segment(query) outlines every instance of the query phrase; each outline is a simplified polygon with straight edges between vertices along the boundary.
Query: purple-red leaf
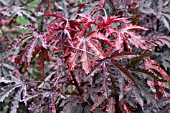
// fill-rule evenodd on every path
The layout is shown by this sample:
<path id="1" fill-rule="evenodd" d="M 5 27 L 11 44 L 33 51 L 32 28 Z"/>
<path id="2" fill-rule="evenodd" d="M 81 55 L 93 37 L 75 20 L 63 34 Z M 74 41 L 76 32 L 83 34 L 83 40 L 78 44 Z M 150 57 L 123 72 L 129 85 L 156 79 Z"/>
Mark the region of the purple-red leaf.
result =
<path id="1" fill-rule="evenodd" d="M 144 64 L 145 68 L 146 69 L 153 73 L 155 74 L 156 77 L 156 73 L 153 72 L 155 71 L 151 71 L 154 70 L 158 72 L 162 75 L 163 78 L 169 82 L 170 82 L 170 77 L 160 66 L 155 60 L 150 60 L 152 59 L 148 58 L 146 59 Z"/>
<path id="2" fill-rule="evenodd" d="M 103 37 L 105 36 L 100 33 L 92 32 L 94 33 L 89 33 L 90 35 L 79 37 L 77 37 L 77 41 L 76 41 L 74 46 L 75 50 L 72 51 L 70 57 L 70 62 L 69 67 L 70 65 L 70 70 L 71 70 L 76 66 L 78 59 L 79 56 L 81 56 L 82 68 L 86 71 L 84 72 L 89 73 L 91 69 L 92 63 L 92 59 L 90 58 L 90 54 L 91 55 L 96 58 L 98 59 L 102 59 L 105 58 L 105 55 L 100 45 L 98 44 L 100 44 L 98 40 L 103 40 L 101 39 L 106 40 L 100 36 L 104 36 Z M 91 50 L 94 52 L 93 54 L 91 51 Z"/>
<path id="3" fill-rule="evenodd" d="M 114 40 L 114 44 L 115 50 L 123 51 L 124 49 L 124 44 L 125 44 L 127 49 L 131 50 L 133 48 L 130 45 L 130 44 L 134 45 L 138 48 L 144 49 L 147 50 L 151 50 L 149 46 L 147 45 L 147 41 L 141 36 L 129 30 L 149 30 L 143 27 L 138 26 L 129 24 L 127 24 L 127 25 L 119 30 L 118 30 L 114 28 L 108 27 L 110 28 L 106 28 L 107 33 L 106 36 L 108 37 L 110 35 L 115 33 L 116 35 L 115 39 Z"/>

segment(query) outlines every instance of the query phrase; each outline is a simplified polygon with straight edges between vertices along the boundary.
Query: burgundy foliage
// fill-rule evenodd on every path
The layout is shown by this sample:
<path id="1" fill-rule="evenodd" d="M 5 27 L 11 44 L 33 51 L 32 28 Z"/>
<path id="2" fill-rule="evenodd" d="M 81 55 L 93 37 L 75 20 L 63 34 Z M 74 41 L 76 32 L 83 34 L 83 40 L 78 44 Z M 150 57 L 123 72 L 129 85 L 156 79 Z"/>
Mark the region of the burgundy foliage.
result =
<path id="1" fill-rule="evenodd" d="M 20 36 L 17 38 L 11 38 L 11 45 L 8 37 L 5 33 L 1 35 L 0 44 L 10 48 L 0 47 L 0 51 L 2 54 L 0 65 L 1 69 L 0 82 L 0 102 L 2 102 L 8 97 L 12 97 L 8 111 L 15 113 L 24 109 L 32 113 L 40 113 L 42 112 L 55 113 L 131 113 L 140 110 L 144 112 L 156 112 L 160 111 L 167 113 L 170 106 L 170 85 L 170 76 L 168 72 L 170 60 L 163 51 L 159 56 L 155 48 L 164 48 L 169 52 L 170 38 L 168 35 L 170 34 L 170 0 L 151 0 L 148 4 L 146 0 L 141 1 L 137 0 L 111 0 L 91 1 L 81 2 L 81 0 L 76 2 L 64 0 L 65 1 L 55 0 L 57 1 L 50 0 L 40 1 L 35 12 L 43 12 L 42 19 L 38 28 L 36 21 L 36 15 L 32 9 L 28 14 L 29 9 L 25 7 L 23 2 L 23 6 L 10 2 L 12 9 L 18 9 L 18 11 L 9 9 L 10 6 L 1 0 L 0 3 L 4 7 L 0 9 L 0 15 L 4 16 L 3 20 L 0 17 L 0 25 L 5 26 L 9 24 L 14 26 L 15 16 L 27 17 L 31 24 L 20 25 L 17 27 L 21 30 L 27 30 L 27 33 L 22 34 L 17 32 L 13 33 Z M 161 36 L 161 28 L 165 29 L 167 33 Z M 86 12 L 86 8 L 91 8 L 91 11 Z M 156 5 L 151 7 L 152 3 Z M 153 22 L 149 21 L 153 18 Z M 158 56 L 159 60 L 154 56 Z M 34 0 L 29 0 L 28 3 Z M 12 30 L 9 25 L 9 30 Z M 45 6 L 44 10 L 41 9 Z M 3 29 L 0 31 L 3 33 Z"/>

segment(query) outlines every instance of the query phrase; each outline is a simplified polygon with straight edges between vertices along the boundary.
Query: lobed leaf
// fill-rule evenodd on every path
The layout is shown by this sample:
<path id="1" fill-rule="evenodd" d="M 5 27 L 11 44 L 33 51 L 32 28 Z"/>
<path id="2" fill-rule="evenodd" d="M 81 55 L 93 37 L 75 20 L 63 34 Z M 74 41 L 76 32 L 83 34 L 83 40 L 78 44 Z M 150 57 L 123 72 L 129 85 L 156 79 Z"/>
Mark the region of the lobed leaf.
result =
<path id="1" fill-rule="evenodd" d="M 3 78 L 4 79 L 0 80 L 0 83 L 6 83 L 8 85 L 6 89 L 2 89 L 4 90 L 0 93 L 0 100 L 1 102 L 4 101 L 5 98 L 9 96 L 9 94 L 17 88 L 21 88 L 21 90 L 24 85 L 25 87 L 25 83 L 24 82 L 20 80 L 20 78 L 13 75 L 12 74 L 11 72 L 9 76 L 11 79 Z M 12 82 L 12 86 L 11 84 Z"/>
<path id="2" fill-rule="evenodd" d="M 101 59 L 105 57 L 104 53 L 100 45 L 99 46 L 99 41 L 96 39 L 100 39 L 102 38 L 97 38 L 101 36 L 99 32 L 98 36 L 96 32 L 91 32 L 93 33 L 89 33 L 91 34 L 86 36 L 88 37 L 76 37 L 78 38 L 78 42 L 77 40 L 75 46 L 74 44 L 76 51 L 75 49 L 72 53 L 71 51 L 70 62 L 70 70 L 71 70 L 76 66 L 76 62 L 77 62 L 79 56 L 81 56 L 82 66 L 85 71 L 88 74 L 89 73 L 91 69 L 91 64 L 92 66 L 91 61 L 92 63 L 90 56 L 91 55 L 92 55 L 97 58 L 99 59 L 99 58 Z M 91 50 L 95 53 L 93 53 L 89 50 Z"/>
<path id="3" fill-rule="evenodd" d="M 131 30 L 149 30 L 143 27 L 138 26 L 130 24 L 127 24 L 127 25 L 119 30 L 111 27 L 106 28 L 107 33 L 106 36 L 107 38 L 110 35 L 115 33 L 116 35 L 114 40 L 114 44 L 113 44 L 115 48 L 115 50 L 122 51 L 124 50 L 124 44 L 125 44 L 127 49 L 131 51 L 131 49 L 130 42 L 133 46 L 134 45 L 138 48 L 144 49 L 147 50 L 151 50 L 151 48 L 147 45 L 147 41 L 144 39 L 143 38 L 143 37 L 135 33 L 130 31 Z"/>

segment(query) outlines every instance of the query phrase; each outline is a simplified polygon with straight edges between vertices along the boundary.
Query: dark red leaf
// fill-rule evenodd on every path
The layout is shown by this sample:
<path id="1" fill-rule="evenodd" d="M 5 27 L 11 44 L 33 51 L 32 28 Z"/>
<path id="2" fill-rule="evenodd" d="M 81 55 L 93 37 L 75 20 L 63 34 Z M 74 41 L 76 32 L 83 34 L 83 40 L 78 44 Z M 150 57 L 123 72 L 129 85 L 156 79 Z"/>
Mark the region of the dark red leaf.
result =
<path id="1" fill-rule="evenodd" d="M 135 85 L 138 88 L 140 87 L 138 85 L 133 75 L 132 76 L 128 69 L 117 63 L 113 63 L 114 67 L 116 67 L 119 71 L 121 75 L 125 77 L 125 78 L 128 78 L 131 81 L 132 84 Z M 122 75 L 123 74 L 123 75 Z M 125 76 L 124 76 L 125 75 Z"/>
<path id="2" fill-rule="evenodd" d="M 142 60 L 146 57 L 150 56 L 152 52 L 148 51 L 149 52 L 146 52 L 142 54 L 141 55 L 136 57 L 131 60 L 129 67 L 130 68 L 134 66 L 140 62 L 142 61 L 140 60 Z"/>
<path id="3" fill-rule="evenodd" d="M 42 79 L 46 78 L 45 77 L 44 71 L 45 65 L 44 64 L 45 60 L 49 60 L 48 51 L 47 50 L 43 48 L 43 50 L 42 48 L 39 54 L 38 61 L 38 68 L 40 72 L 42 75 Z"/>

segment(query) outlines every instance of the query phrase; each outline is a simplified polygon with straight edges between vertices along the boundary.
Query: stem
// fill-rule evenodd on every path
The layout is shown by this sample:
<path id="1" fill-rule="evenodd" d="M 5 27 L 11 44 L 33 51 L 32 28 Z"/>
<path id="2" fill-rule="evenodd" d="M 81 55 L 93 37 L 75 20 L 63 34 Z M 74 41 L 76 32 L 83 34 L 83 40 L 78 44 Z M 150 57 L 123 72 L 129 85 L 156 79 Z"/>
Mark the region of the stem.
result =
<path id="1" fill-rule="evenodd" d="M 160 22 L 158 18 L 157 20 L 156 29 L 157 33 L 159 30 L 159 24 Z"/>
<path id="2" fill-rule="evenodd" d="M 111 97 L 113 97 L 114 98 L 116 102 L 115 107 L 116 111 L 119 111 L 120 113 L 121 109 L 119 106 L 119 95 L 117 94 L 119 94 L 118 90 L 120 89 L 117 88 L 116 81 L 117 77 L 111 74 L 110 78 L 111 78 L 112 87 L 110 88 L 111 90 Z"/>
<path id="3" fill-rule="evenodd" d="M 43 23 L 44 19 L 44 15 L 43 17 L 42 15 L 41 22 L 39 29 L 42 33 L 43 32 L 43 28 L 44 22 Z"/>
<path id="4" fill-rule="evenodd" d="M 67 4 L 66 0 L 64 0 L 64 10 L 66 14 L 65 16 L 68 20 L 68 12 L 66 2 Z"/>
<path id="5" fill-rule="evenodd" d="M 103 9 L 105 16 L 106 22 L 108 18 L 108 17 L 107 13 L 104 7 Z"/>
<path id="6" fill-rule="evenodd" d="M 36 83 L 46 82 L 53 83 L 52 81 L 28 81 L 30 82 L 25 82 L 25 84 L 29 84 Z"/>

